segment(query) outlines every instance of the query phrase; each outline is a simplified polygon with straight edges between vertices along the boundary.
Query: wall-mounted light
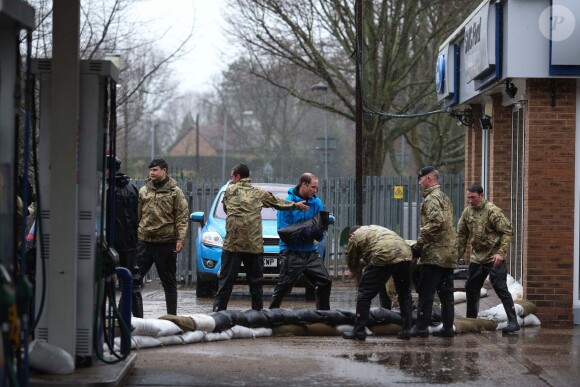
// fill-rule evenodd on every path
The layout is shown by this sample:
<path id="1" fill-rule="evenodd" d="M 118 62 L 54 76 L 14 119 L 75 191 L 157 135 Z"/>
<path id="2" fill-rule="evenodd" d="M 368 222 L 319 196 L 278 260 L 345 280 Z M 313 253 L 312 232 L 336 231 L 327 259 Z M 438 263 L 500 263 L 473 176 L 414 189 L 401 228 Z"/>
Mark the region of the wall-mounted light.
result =
<path id="1" fill-rule="evenodd" d="M 480 119 L 480 123 L 483 130 L 488 130 L 492 129 L 492 125 L 491 120 L 492 117 L 486 114 L 484 114 Z"/>
<path id="2" fill-rule="evenodd" d="M 513 99 L 515 96 L 518 90 L 518 89 L 511 80 L 511 79 L 507 78 L 506 83 L 505 91 L 508 96 Z"/>

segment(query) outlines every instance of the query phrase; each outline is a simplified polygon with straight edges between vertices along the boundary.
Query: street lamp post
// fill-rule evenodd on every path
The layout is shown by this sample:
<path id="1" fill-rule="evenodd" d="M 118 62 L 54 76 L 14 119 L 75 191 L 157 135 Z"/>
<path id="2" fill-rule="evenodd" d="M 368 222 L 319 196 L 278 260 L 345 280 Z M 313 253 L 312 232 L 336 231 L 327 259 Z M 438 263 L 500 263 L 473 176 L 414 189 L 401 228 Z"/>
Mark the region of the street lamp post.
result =
<path id="1" fill-rule="evenodd" d="M 226 149 L 227 129 L 228 122 L 227 117 L 227 111 L 224 115 L 224 130 L 223 139 L 222 160 L 222 181 L 225 181 L 226 177 L 225 173 L 226 169 Z"/>
<path id="2" fill-rule="evenodd" d="M 328 144 L 327 121 L 327 111 L 328 110 L 324 109 L 323 123 L 324 133 L 324 175 L 326 181 L 328 178 Z M 323 93 L 323 102 L 325 106 L 327 103 L 327 96 L 328 86 L 324 83 L 319 83 L 312 86 L 311 89 L 313 91 L 319 91 Z"/>

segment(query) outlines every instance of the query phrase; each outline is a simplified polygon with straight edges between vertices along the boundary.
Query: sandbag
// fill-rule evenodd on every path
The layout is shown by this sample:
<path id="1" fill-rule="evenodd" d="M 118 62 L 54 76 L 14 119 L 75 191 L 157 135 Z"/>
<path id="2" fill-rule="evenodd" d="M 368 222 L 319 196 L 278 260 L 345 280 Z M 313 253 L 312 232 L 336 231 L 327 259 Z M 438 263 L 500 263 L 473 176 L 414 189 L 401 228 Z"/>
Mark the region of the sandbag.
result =
<path id="1" fill-rule="evenodd" d="M 164 336 L 157 338 L 162 344 L 164 346 L 178 345 L 182 345 L 185 344 L 182 335 L 173 335 L 171 336 Z"/>
<path id="2" fill-rule="evenodd" d="M 538 317 L 534 314 L 529 314 L 524 317 L 523 318 L 522 326 L 540 326 L 541 324 L 541 322 Z"/>
<path id="3" fill-rule="evenodd" d="M 389 336 L 396 335 L 401 331 L 402 327 L 401 325 L 393 323 L 385 323 L 387 324 L 376 325 L 369 327 L 369 328 L 374 336 Z"/>
<path id="4" fill-rule="evenodd" d="M 131 324 L 133 328 L 132 335 L 135 336 L 146 336 L 157 337 L 174 335 L 183 333 L 182 329 L 174 323 L 172 321 L 160 319 L 149 319 L 137 318 L 133 317 L 131 320 Z"/>
<path id="5" fill-rule="evenodd" d="M 243 311 L 237 310 L 223 310 L 219 312 L 226 315 L 229 317 L 232 326 L 238 325 L 246 327 L 250 326 L 249 325 L 246 315 Z"/>
<path id="6" fill-rule="evenodd" d="M 467 269 L 455 269 L 453 275 L 453 279 L 456 280 L 465 280 L 469 278 L 469 270 Z"/>
<path id="7" fill-rule="evenodd" d="M 255 337 L 252 328 L 247 327 L 239 325 L 235 325 L 231 327 L 232 337 L 232 339 L 244 339 L 253 338 Z"/>
<path id="8" fill-rule="evenodd" d="M 522 299 L 520 300 L 515 300 L 514 303 L 522 306 L 524 310 L 523 315 L 524 316 L 531 314 L 535 314 L 537 311 L 537 306 L 532 302 L 526 299 Z"/>
<path id="9" fill-rule="evenodd" d="M 172 322 L 184 331 L 184 332 L 189 331 L 194 331 L 195 329 L 195 325 L 191 317 L 187 316 L 165 315 L 162 316 L 158 319 L 168 320 Z"/>
<path id="10" fill-rule="evenodd" d="M 306 325 L 306 334 L 309 336 L 340 336 L 342 333 L 333 326 L 322 323 L 315 323 Z"/>
<path id="11" fill-rule="evenodd" d="M 335 327 L 341 334 L 347 332 L 352 332 L 354 328 L 354 326 L 350 324 L 345 324 L 343 325 L 338 325 Z M 367 335 L 372 335 L 372 331 L 368 328 L 370 327 L 365 327 L 365 331 Z"/>
<path id="12" fill-rule="evenodd" d="M 443 323 L 440 323 L 440 324 L 433 326 L 429 326 L 428 329 L 430 334 L 432 334 L 435 332 L 439 332 L 443 330 Z M 455 325 L 453 327 L 453 331 L 455 332 L 457 331 Z"/>
<path id="13" fill-rule="evenodd" d="M 523 286 L 519 283 L 512 277 L 511 277 L 508 273 L 506 283 L 507 281 L 508 291 L 509 291 L 511 295 L 513 300 L 522 300 L 523 298 Z"/>
<path id="14" fill-rule="evenodd" d="M 281 240 L 285 243 L 291 245 L 304 245 L 313 243 L 316 240 L 320 241 L 324 237 L 324 233 L 328 226 L 329 212 L 325 211 L 319 211 L 314 217 L 308 220 L 292 224 L 277 231 Z"/>
<path id="15" fill-rule="evenodd" d="M 466 292 L 460 291 L 455 291 L 454 294 L 454 302 L 455 304 L 459 303 L 466 302 Z M 482 287 L 480 290 L 480 298 L 486 297 L 488 294 L 487 289 L 486 289 Z"/>
<path id="16" fill-rule="evenodd" d="M 480 332 L 480 330 L 476 321 L 473 321 L 477 319 L 467 318 L 461 318 L 455 317 L 454 321 L 454 325 L 456 333 L 475 333 Z"/>
<path id="17" fill-rule="evenodd" d="M 496 330 L 497 326 L 497 322 L 496 322 L 492 320 L 481 319 L 475 318 L 477 319 L 473 319 L 477 325 L 480 332 L 481 331 L 492 331 Z"/>
<path id="18" fill-rule="evenodd" d="M 195 330 L 200 330 L 206 332 L 212 332 L 215 328 L 215 318 L 214 320 L 211 316 L 204 314 L 192 314 L 194 315 L 190 315 L 187 317 L 191 317 L 193 321 L 195 326 Z"/>
<path id="19" fill-rule="evenodd" d="M 131 349 L 140 349 L 145 348 L 158 347 L 163 346 L 161 342 L 158 338 L 151 336 L 142 336 L 136 335 L 131 337 Z M 120 337 L 116 337 L 114 340 L 115 346 L 120 347 Z"/>
<path id="20" fill-rule="evenodd" d="M 220 311 L 218 312 L 212 312 L 208 314 L 209 316 L 213 318 L 215 322 L 215 326 L 213 330 L 213 332 L 221 332 L 223 331 L 231 328 L 233 324 L 232 324 L 229 316 Z"/>
<path id="21" fill-rule="evenodd" d="M 374 307 L 370 309 L 369 315 L 369 319 L 367 325 L 370 326 L 382 324 L 394 323 L 402 326 L 402 321 L 400 313 L 380 307 Z"/>
<path id="22" fill-rule="evenodd" d="M 305 325 L 295 324 L 283 324 L 285 325 L 280 325 L 272 327 L 272 336 L 281 336 L 283 337 L 288 336 L 306 336 L 307 334 Z"/>
<path id="23" fill-rule="evenodd" d="M 316 312 L 321 318 L 321 322 L 330 325 L 335 325 L 354 324 L 354 313 L 350 312 L 347 312 L 339 310 L 316 310 Z"/>
<path id="24" fill-rule="evenodd" d="M 299 319 L 304 322 L 308 324 L 319 323 L 323 323 L 325 319 L 325 318 L 324 314 L 318 313 L 318 311 L 314 309 L 294 309 L 293 311 L 297 314 Z"/>
<path id="25" fill-rule="evenodd" d="M 456 304 L 466 302 L 466 292 L 458 291 L 456 291 L 453 293 L 454 297 L 454 304 Z"/>
<path id="26" fill-rule="evenodd" d="M 293 310 L 287 309 L 282 309 L 268 309 L 262 311 L 263 315 L 267 318 L 269 322 L 272 327 L 280 325 L 295 324 L 304 324 L 305 322 L 301 320 L 300 316 L 293 312 Z"/>
<path id="27" fill-rule="evenodd" d="M 336 322 L 336 325 L 354 325 L 356 314 L 354 311 L 348 311 L 339 309 L 335 311 L 341 314 L 340 315 L 339 322 Z"/>
<path id="28" fill-rule="evenodd" d="M 224 330 L 226 331 L 218 332 L 210 332 L 206 333 L 203 339 L 204 342 L 221 341 L 229 340 L 232 338 L 233 334 L 230 330 Z"/>
<path id="29" fill-rule="evenodd" d="M 201 331 L 186 331 L 182 336 L 182 338 L 185 344 L 189 344 L 203 341 L 203 339 L 205 336 L 205 332 Z"/>
<path id="30" fill-rule="evenodd" d="M 58 375 L 64 375 L 73 374 L 75 367 L 75 362 L 73 356 L 63 349 L 55 345 L 49 343 L 44 340 L 40 339 L 31 341 L 28 348 L 29 352 L 29 364 L 31 368 L 44 373 Z"/>
<path id="31" fill-rule="evenodd" d="M 269 337 L 273 335 L 273 332 L 271 328 L 259 327 L 261 328 L 252 328 L 253 334 L 254 332 L 254 337 L 258 338 L 259 337 Z"/>
<path id="32" fill-rule="evenodd" d="M 504 308 L 503 303 L 496 306 L 487 310 L 481 311 L 478 313 L 478 317 L 481 318 L 497 321 L 498 322 L 507 321 L 507 315 Z M 522 305 L 516 304 L 514 302 L 515 312 L 517 316 L 522 316 L 524 313 L 524 309 Z"/>
<path id="33" fill-rule="evenodd" d="M 506 327 L 509 323 L 507 320 L 505 321 L 499 321 L 497 325 L 497 330 L 501 330 Z M 521 326 L 523 326 L 524 322 L 523 318 L 519 316 L 517 316 L 518 324 Z"/>
<path id="34" fill-rule="evenodd" d="M 271 323 L 269 319 L 263 311 L 258 311 L 249 309 L 251 310 L 244 311 L 245 316 L 247 320 L 247 326 L 252 328 L 255 327 L 270 327 Z"/>

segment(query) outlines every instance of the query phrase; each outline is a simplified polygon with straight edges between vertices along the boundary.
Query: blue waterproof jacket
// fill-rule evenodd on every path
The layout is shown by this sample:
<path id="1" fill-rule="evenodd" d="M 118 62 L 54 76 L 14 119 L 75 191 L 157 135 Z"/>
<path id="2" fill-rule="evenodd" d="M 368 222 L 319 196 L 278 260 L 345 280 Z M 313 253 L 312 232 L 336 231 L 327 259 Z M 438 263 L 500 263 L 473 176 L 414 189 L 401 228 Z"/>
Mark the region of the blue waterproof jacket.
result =
<path id="1" fill-rule="evenodd" d="M 320 211 L 324 211 L 324 206 L 321 200 L 314 194 L 314 197 L 306 201 L 306 204 L 311 208 L 304 212 L 300 210 L 284 211 L 277 211 L 277 229 L 279 230 L 292 224 L 308 220 L 312 218 Z M 303 252 L 316 250 L 317 246 L 313 243 L 311 243 L 300 245 L 289 245 L 280 240 L 280 250 L 290 250 Z M 305 198 L 300 197 L 298 193 L 298 187 L 296 186 L 288 190 L 289 195 L 285 200 L 296 202 L 300 202 L 305 200 Z"/>

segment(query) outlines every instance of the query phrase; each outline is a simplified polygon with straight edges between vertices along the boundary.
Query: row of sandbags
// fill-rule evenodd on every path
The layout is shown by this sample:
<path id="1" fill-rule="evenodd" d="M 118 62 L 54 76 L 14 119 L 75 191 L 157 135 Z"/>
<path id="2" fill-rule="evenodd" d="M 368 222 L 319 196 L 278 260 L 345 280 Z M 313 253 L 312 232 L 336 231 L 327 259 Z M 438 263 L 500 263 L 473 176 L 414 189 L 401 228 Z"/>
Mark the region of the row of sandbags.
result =
<path id="1" fill-rule="evenodd" d="M 355 316 L 353 311 L 335 310 L 326 311 L 307 309 L 275 309 L 259 311 L 249 310 L 244 311 L 232 310 L 184 316 L 165 315 L 157 319 L 132 319 L 131 349 L 135 349 L 160 346 L 186 344 L 244 338 L 251 338 L 273 336 L 340 336 L 343 332 L 352 330 Z M 454 323 L 456 333 L 463 333 L 500 330 L 507 319 L 501 304 L 486 311 L 481 311 L 477 319 L 456 317 Z M 401 318 L 398 311 L 371 307 L 367 330 L 367 335 L 384 336 L 397 334 L 401 328 Z M 526 300 L 516 300 L 516 310 L 522 326 L 536 326 L 540 323 L 535 315 L 536 305 Z M 431 333 L 442 329 L 440 314 L 440 307 L 435 305 L 433 311 Z M 416 309 L 413 313 L 413 322 L 416 318 Z M 119 337 L 115 346 L 119 346 Z"/>

